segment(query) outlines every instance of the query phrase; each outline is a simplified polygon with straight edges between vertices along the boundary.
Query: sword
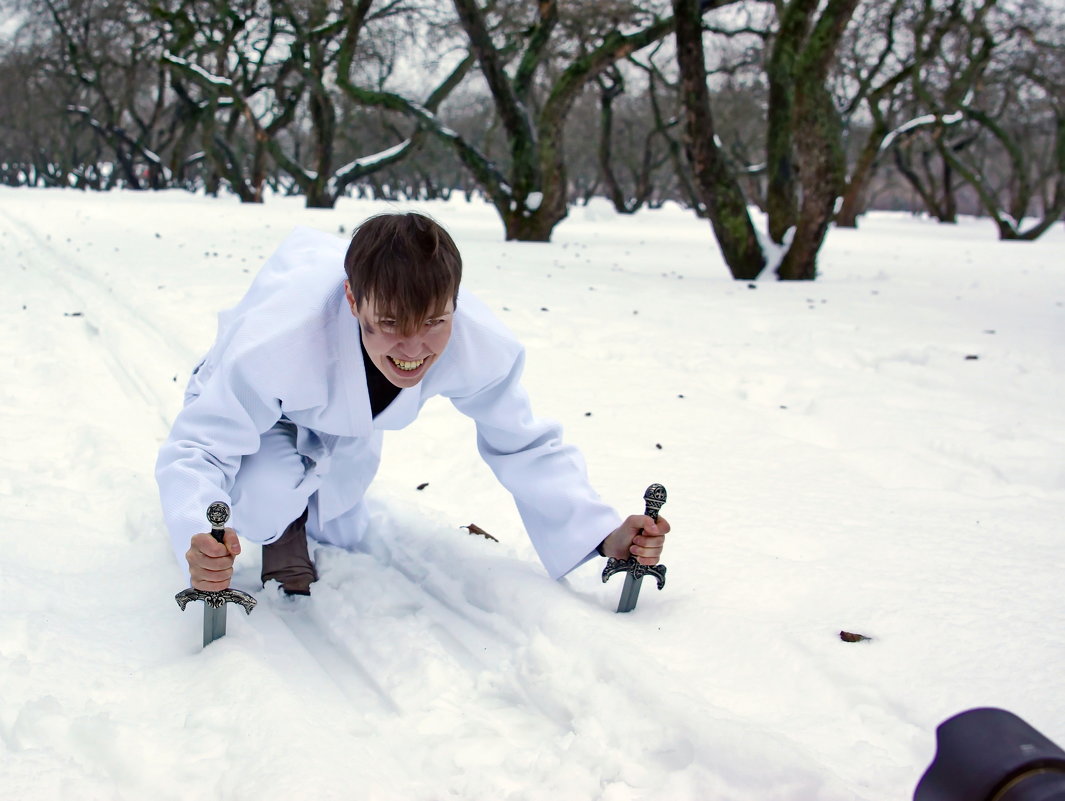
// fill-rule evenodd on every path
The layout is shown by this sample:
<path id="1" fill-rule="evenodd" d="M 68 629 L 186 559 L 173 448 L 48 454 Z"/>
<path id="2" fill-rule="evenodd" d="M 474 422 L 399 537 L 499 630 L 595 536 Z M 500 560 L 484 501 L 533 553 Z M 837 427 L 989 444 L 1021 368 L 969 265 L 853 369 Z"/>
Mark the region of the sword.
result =
<path id="1" fill-rule="evenodd" d="M 615 573 L 625 572 L 625 582 L 616 612 L 625 614 L 635 608 L 640 591 L 642 578 L 646 575 L 655 575 L 658 589 L 662 590 L 665 585 L 667 567 L 663 565 L 642 565 L 635 556 L 631 556 L 623 561 L 610 556 L 601 578 L 604 583 Z M 664 486 L 660 484 L 651 484 L 645 492 L 645 515 L 657 522 L 660 509 L 666 501 L 667 494 Z"/>
<path id="2" fill-rule="evenodd" d="M 203 647 L 226 634 L 226 603 L 236 603 L 241 605 L 249 616 L 257 601 L 253 596 L 239 590 L 229 589 L 218 591 L 203 591 L 190 587 L 176 594 L 175 600 L 183 612 L 190 601 L 204 600 Z M 230 516 L 230 508 L 226 503 L 219 501 L 209 505 L 206 515 L 212 527 L 211 534 L 219 543 L 223 542 L 225 524 Z"/>

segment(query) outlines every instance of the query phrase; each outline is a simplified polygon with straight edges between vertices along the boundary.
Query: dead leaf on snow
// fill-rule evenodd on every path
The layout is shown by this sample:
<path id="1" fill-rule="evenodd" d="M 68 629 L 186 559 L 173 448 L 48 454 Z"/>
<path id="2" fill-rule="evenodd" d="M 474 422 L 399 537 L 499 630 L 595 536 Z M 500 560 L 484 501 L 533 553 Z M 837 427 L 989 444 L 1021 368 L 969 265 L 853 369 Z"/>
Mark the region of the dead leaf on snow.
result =
<path id="1" fill-rule="evenodd" d="M 841 641 L 852 643 L 871 640 L 872 638 L 861 634 L 844 631 L 841 630 L 839 634 Z"/>
<path id="2" fill-rule="evenodd" d="M 471 535 L 476 534 L 496 542 L 499 542 L 499 540 L 475 524 L 473 522 L 467 526 L 460 526 L 460 528 L 466 528 Z"/>

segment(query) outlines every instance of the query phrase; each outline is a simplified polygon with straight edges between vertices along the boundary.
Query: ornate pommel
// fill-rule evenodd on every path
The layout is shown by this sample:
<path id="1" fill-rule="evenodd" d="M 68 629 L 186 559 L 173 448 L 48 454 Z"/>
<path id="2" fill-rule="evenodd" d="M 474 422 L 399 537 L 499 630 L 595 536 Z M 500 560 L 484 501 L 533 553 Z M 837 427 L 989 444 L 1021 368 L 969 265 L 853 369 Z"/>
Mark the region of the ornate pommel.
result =
<path id="1" fill-rule="evenodd" d="M 230 517 L 230 507 L 225 502 L 219 501 L 209 504 L 206 514 L 207 519 L 210 523 L 213 529 L 223 530 Z"/>
<path id="2" fill-rule="evenodd" d="M 666 489 L 663 485 L 655 483 L 649 486 L 646 490 L 644 495 L 645 507 L 645 514 L 657 522 L 659 511 L 666 501 L 667 497 Z"/>

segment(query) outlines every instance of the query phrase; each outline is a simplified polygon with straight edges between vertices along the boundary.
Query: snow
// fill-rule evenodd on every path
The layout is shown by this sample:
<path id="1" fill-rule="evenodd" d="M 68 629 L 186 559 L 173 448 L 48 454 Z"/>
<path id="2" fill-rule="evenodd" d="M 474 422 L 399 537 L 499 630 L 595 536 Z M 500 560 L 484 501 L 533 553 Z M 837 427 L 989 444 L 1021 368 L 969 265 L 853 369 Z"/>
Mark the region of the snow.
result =
<path id="1" fill-rule="evenodd" d="M 336 171 L 330 180 L 328 188 L 331 193 L 336 192 L 336 186 L 354 171 L 371 167 L 394 157 L 405 149 L 411 147 L 411 139 L 405 139 L 400 143 L 375 154 L 353 160 Z"/>
<path id="2" fill-rule="evenodd" d="M 895 139 L 920 127 L 926 127 L 938 123 L 944 125 L 952 125 L 962 121 L 964 117 L 963 111 L 956 111 L 951 113 L 942 115 L 932 113 L 916 117 L 897 127 L 886 135 L 880 145 L 879 152 L 884 153 L 891 147 Z"/>
<path id="3" fill-rule="evenodd" d="M 162 58 L 165 61 L 184 68 L 194 73 L 206 82 L 218 87 L 227 88 L 231 88 L 233 84 L 232 80 L 221 76 L 214 75 L 198 65 L 192 63 L 168 51 L 164 51 Z"/>
<path id="4" fill-rule="evenodd" d="M 398 144 L 370 156 L 363 157 L 355 160 L 337 171 L 337 176 L 341 177 L 349 172 L 354 170 L 373 166 L 381 162 L 391 158 L 409 146 L 411 141 L 410 139 L 406 139 Z"/>
<path id="5" fill-rule="evenodd" d="M 895 139 L 917 128 L 934 124 L 938 119 L 937 115 L 933 114 L 926 114 L 907 121 L 890 132 L 885 136 L 880 146 L 880 152 L 886 152 L 893 143 Z"/>
<path id="6" fill-rule="evenodd" d="M 765 259 L 765 265 L 756 280 L 774 281 L 778 279 L 777 272 L 792 244 L 796 230 L 794 226 L 790 227 L 784 232 L 783 240 L 780 244 L 773 240 L 768 229 L 768 218 L 766 214 L 756 207 L 748 207 L 748 212 L 754 223 L 754 232 L 761 250 Z"/>
<path id="7" fill-rule="evenodd" d="M 502 242 L 502 225 L 489 205 L 459 201 L 403 205 L 426 210 L 450 229 L 465 254 L 465 279 L 529 346 L 527 385 L 538 413 L 562 420 L 603 496 L 627 514 L 642 511 L 642 490 L 653 481 L 668 487 L 667 586 L 660 593 L 647 581 L 634 613 L 614 614 L 622 579 L 601 583 L 599 559 L 552 583 L 537 561 L 510 500 L 477 458 L 470 425 L 445 402 L 430 403 L 415 426 L 389 437 L 373 498 L 375 535 L 362 553 L 317 549 L 321 579 L 308 599 L 287 600 L 258 585 L 258 549 L 245 547 L 235 584 L 259 597 L 255 612 L 230 611 L 228 636 L 201 651 L 199 609 L 179 612 L 172 595 L 185 586 L 164 534 L 152 473 L 155 454 L 179 405 L 186 375 L 213 337 L 216 312 L 238 300 L 261 261 L 296 224 L 335 232 L 392 206 L 342 198 L 335 210 L 306 210 L 298 198 L 271 197 L 262 207 L 174 192 L 105 194 L 0 188 L 0 360 L 0 512 L 4 521 L 0 570 L 0 797 L 45 799 L 577 799 L 871 800 L 907 798 L 934 753 L 934 726 L 963 709 L 987 704 L 1009 709 L 1065 745 L 1065 698 L 1058 690 L 1065 650 L 1061 618 L 1062 506 L 1065 501 L 1065 232 L 1060 224 L 1036 243 L 1000 243 L 989 220 L 964 220 L 952 227 L 900 214 L 870 214 L 858 229 L 830 231 L 816 283 L 731 282 L 705 222 L 672 205 L 633 216 L 570 213 L 550 244 Z M 837 636 L 844 628 L 873 638 L 850 645 Z M 466 534 L 472 521 L 501 541 Z"/>

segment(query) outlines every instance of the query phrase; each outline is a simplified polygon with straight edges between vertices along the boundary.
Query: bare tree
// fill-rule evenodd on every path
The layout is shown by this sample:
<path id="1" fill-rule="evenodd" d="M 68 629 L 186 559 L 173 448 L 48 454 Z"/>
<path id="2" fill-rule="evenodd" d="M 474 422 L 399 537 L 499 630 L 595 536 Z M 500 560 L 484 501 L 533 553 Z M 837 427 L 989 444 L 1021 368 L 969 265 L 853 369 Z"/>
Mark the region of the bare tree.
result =
<path id="1" fill-rule="evenodd" d="M 500 48 L 493 42 L 484 10 L 477 0 L 454 0 L 454 5 L 493 98 L 510 146 L 510 174 L 505 181 L 496 181 L 488 193 L 503 218 L 508 240 L 547 241 L 555 225 L 567 215 L 568 202 L 564 142 L 565 119 L 584 86 L 618 61 L 663 37 L 672 30 L 672 19 L 659 17 L 629 3 L 614 2 L 584 10 L 579 16 L 562 17 L 557 0 L 540 0 L 512 79 L 504 70 L 509 43 Z M 547 70 L 553 34 L 569 25 L 598 35 L 582 37 L 573 53 L 566 53 L 558 65 Z M 537 72 L 549 74 L 542 101 L 535 97 Z M 621 33 L 623 25 L 636 29 L 630 34 Z"/>
<path id="2" fill-rule="evenodd" d="M 707 206 L 701 199 L 693 178 L 691 163 L 686 157 L 685 148 L 682 142 L 684 114 L 681 90 L 683 75 L 677 80 L 671 80 L 656 61 L 654 52 L 650 52 L 644 60 L 631 55 L 628 60 L 647 75 L 647 96 L 652 133 L 661 140 L 666 151 L 673 181 L 664 192 L 666 197 L 677 200 L 694 211 L 698 217 L 708 218 Z"/>
<path id="3" fill-rule="evenodd" d="M 160 188 L 170 183 L 172 172 L 164 162 L 165 156 L 181 138 L 182 127 L 169 97 L 163 72 L 156 61 L 159 45 L 143 7 L 132 0 L 103 0 L 95 3 L 87 0 L 28 0 L 22 6 L 29 27 L 42 30 L 39 41 L 50 46 L 50 64 L 74 91 L 68 91 L 64 111 L 109 148 L 115 170 L 109 172 L 108 186 L 117 181 L 132 189 Z"/>
<path id="4" fill-rule="evenodd" d="M 441 44 L 441 30 L 432 20 L 424 17 L 419 9 L 406 9 L 400 0 L 384 4 L 376 13 L 370 13 L 374 0 L 342 0 L 339 18 L 341 36 L 336 51 L 336 64 L 333 80 L 340 91 L 338 97 L 352 104 L 370 106 L 394 119 L 384 121 L 384 129 L 390 133 L 396 143 L 370 157 L 361 157 L 349 162 L 333 174 L 331 193 L 333 199 L 353 182 L 399 162 L 421 147 L 427 135 L 427 129 L 415 123 L 403 136 L 396 125 L 400 117 L 405 117 L 405 109 L 374 101 L 390 94 L 384 87 L 400 54 L 395 46 L 402 33 L 394 29 L 382 37 L 380 28 L 368 36 L 363 32 L 367 25 L 375 21 L 386 24 L 400 20 L 407 29 L 406 42 L 409 51 L 416 49 L 415 40 L 421 36 L 435 35 Z M 434 118 L 444 100 L 461 84 L 475 62 L 471 54 L 460 51 L 456 61 L 422 103 L 405 102 Z M 365 60 L 378 67 L 377 79 L 371 79 L 364 69 L 359 72 L 356 57 L 364 50 L 360 37 L 373 41 L 376 49 L 386 42 L 394 46 Z M 324 109 L 329 90 L 317 73 L 311 89 Z M 421 183 L 426 183 L 427 176 L 422 174 Z"/>
<path id="5" fill-rule="evenodd" d="M 966 24 L 967 14 L 977 16 L 985 13 L 995 0 L 974 5 L 963 0 L 953 0 L 946 4 L 928 0 L 893 0 L 888 3 L 865 3 L 858 8 L 858 17 L 846 35 L 836 79 L 836 92 L 849 139 L 856 147 L 835 223 L 843 227 L 856 227 L 858 217 L 866 208 L 870 183 L 883 160 L 885 138 L 905 121 L 901 116 L 915 107 L 911 83 L 915 75 L 937 55 L 945 37 L 956 28 Z M 905 147 L 895 149 L 897 165 L 921 191 L 936 184 L 917 177 L 917 168 L 924 172 L 927 164 L 915 165 L 912 159 L 904 157 Z M 942 198 L 953 198 L 952 192 L 945 192 Z"/>
<path id="6" fill-rule="evenodd" d="M 594 161 L 606 195 L 619 214 L 632 214 L 648 203 L 654 203 L 662 169 L 670 160 L 668 142 L 663 141 L 662 132 L 665 126 L 656 121 L 648 90 L 636 95 L 626 94 L 627 81 L 616 63 L 595 78 L 598 107 L 597 144 Z M 618 166 L 624 169 L 626 175 L 618 175 Z"/>
<path id="7" fill-rule="evenodd" d="M 982 147 L 965 150 L 950 148 L 941 151 L 942 159 L 974 190 L 984 211 L 994 220 L 1002 240 L 1033 240 L 1044 234 L 1065 212 L 1065 25 L 1050 6 L 1029 1 L 1004 10 L 1000 18 L 992 19 L 985 37 L 994 51 L 975 91 L 959 100 L 956 107 L 975 136 L 980 136 Z M 1028 224 L 1024 220 L 1031 214 L 1036 218 Z"/>
<path id="8" fill-rule="evenodd" d="M 22 26 L 0 50 L 0 94 L 4 99 L 4 114 L 0 116 L 0 180 L 9 185 L 52 186 L 101 189 L 106 180 L 101 167 L 104 145 L 95 134 L 71 123 L 65 107 L 81 101 L 81 88 L 56 61 L 51 36 L 39 26 Z"/>
<path id="9" fill-rule="evenodd" d="M 292 35 L 284 30 L 268 0 L 231 3 L 218 0 L 157 0 L 152 7 L 153 17 L 162 30 L 165 47 L 160 59 L 171 77 L 172 87 L 186 115 L 196 121 L 203 152 L 212 171 L 208 178 L 208 191 L 217 191 L 218 178 L 224 179 L 243 202 L 261 203 L 269 166 L 269 143 L 293 122 L 301 94 L 289 51 Z"/>
<path id="10" fill-rule="evenodd" d="M 450 145 L 502 218 L 507 239 L 547 242 L 555 225 L 568 214 L 568 186 L 564 156 L 564 133 L 567 114 L 587 83 L 615 62 L 670 33 L 673 22 L 624 2 L 605 4 L 611 13 L 604 17 L 593 16 L 605 31 L 591 49 L 558 50 L 557 30 L 564 27 L 557 0 L 540 0 L 533 19 L 524 16 L 522 3 L 484 7 L 476 0 L 454 0 L 454 5 L 493 102 L 507 146 L 505 167 L 442 122 L 436 115 L 395 92 L 347 91 L 360 102 L 404 111 L 436 137 Z M 575 9 L 585 19 L 602 8 Z M 622 33 L 621 26 L 636 27 L 632 33 Z M 512 75 L 504 68 L 516 59 Z"/>

